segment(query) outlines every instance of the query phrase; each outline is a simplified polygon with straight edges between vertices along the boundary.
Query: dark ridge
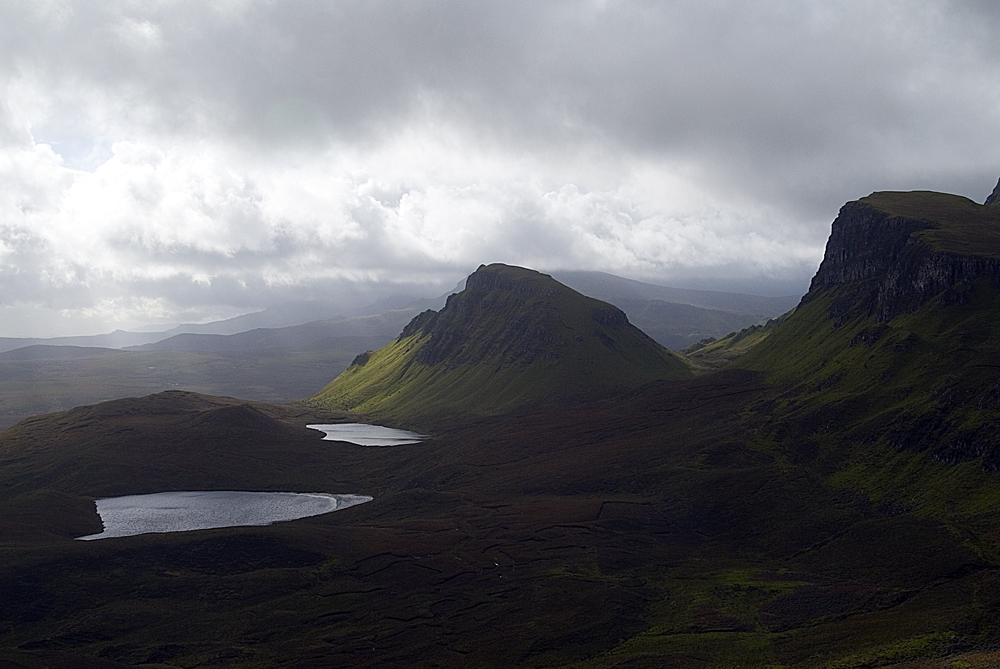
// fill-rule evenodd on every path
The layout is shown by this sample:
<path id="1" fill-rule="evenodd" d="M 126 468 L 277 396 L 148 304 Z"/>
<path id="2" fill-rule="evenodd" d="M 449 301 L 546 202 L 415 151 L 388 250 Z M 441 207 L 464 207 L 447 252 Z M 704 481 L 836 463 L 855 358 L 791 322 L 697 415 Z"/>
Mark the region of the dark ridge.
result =
<path id="1" fill-rule="evenodd" d="M 71 359 L 96 356 L 121 355 L 123 351 L 116 349 L 96 347 L 60 346 L 39 344 L 24 347 L 0 353 L 0 361 L 15 361 L 61 359 Z"/>
<path id="2" fill-rule="evenodd" d="M 404 330 L 402 337 L 421 331 L 430 337 L 416 355 L 417 362 L 429 366 L 441 364 L 477 364 L 497 356 L 512 364 L 529 364 L 538 359 L 557 359 L 564 343 L 557 341 L 545 316 L 533 312 L 534 299 L 568 298 L 572 292 L 547 275 L 530 270 L 502 265 L 482 266 L 467 279 L 465 291 L 448 297 L 446 305 L 440 312 L 425 312 L 414 319 Z M 625 313 L 618 307 L 577 296 L 595 304 L 590 313 L 590 320 L 613 331 L 631 326 Z M 603 332 L 597 334 L 606 347 L 613 348 L 613 339 Z"/>
<path id="3" fill-rule="evenodd" d="M 187 423 L 190 428 L 207 432 L 222 431 L 232 431 L 236 433 L 252 433 L 259 435 L 272 434 L 276 436 L 286 436 L 289 428 L 280 422 L 266 415 L 249 404 L 244 403 L 238 405 L 213 408 L 202 411 L 194 415 Z"/>
<path id="4" fill-rule="evenodd" d="M 984 203 L 986 205 L 1000 205 L 1000 179 L 998 182 L 991 194 L 991 195 L 987 197 Z"/>
<path id="5" fill-rule="evenodd" d="M 426 310 L 413 318 L 404 328 L 398 338 L 400 340 L 404 339 L 415 334 L 428 326 L 432 325 L 438 313 L 432 310 Z M 453 295 L 448 298 L 448 303 L 451 303 Z"/>
<path id="6" fill-rule="evenodd" d="M 481 265 L 478 270 L 468 277 L 466 283 L 466 290 L 489 292 L 498 291 L 529 297 L 543 293 L 550 297 L 557 293 L 557 283 L 551 280 L 551 276 L 535 272 L 528 275 L 512 273 L 508 271 L 498 270 L 498 265 Z M 537 280 L 542 277 L 549 279 L 551 284 L 544 287 L 539 286 Z"/>
<path id="7" fill-rule="evenodd" d="M 401 339 L 423 331 L 429 341 L 417 352 L 416 361 L 428 366 L 442 364 L 477 364 L 498 355 L 508 362 L 528 364 L 539 358 L 557 359 L 559 344 L 548 326 L 531 313 L 530 304 L 532 298 L 551 298 L 572 293 L 548 275 L 529 270 L 501 265 L 480 266 L 467 280 L 465 291 L 451 295 L 441 312 L 426 311 L 414 318 L 402 331 Z M 626 314 L 616 306 L 598 303 L 591 311 L 591 320 L 604 327 L 615 329 L 630 326 Z M 611 339 L 602 332 L 599 336 L 607 347 Z M 482 330 L 491 323 L 489 333 Z"/>
<path id="8" fill-rule="evenodd" d="M 105 402 L 94 405 L 75 408 L 66 412 L 66 422 L 70 423 L 83 419 L 92 419 L 99 420 L 131 416 L 177 415 L 219 407 L 218 400 L 194 392 L 177 390 L 170 390 L 138 398 L 127 398 Z"/>
<path id="9" fill-rule="evenodd" d="M 944 304 L 965 302 L 976 280 L 985 279 L 1000 290 L 1000 262 L 988 248 L 989 237 L 971 254 L 959 253 L 947 247 L 937 248 L 935 235 L 945 228 L 929 216 L 925 218 L 907 211 L 905 215 L 897 215 L 881 202 L 883 197 L 891 202 L 906 201 L 905 194 L 878 194 L 844 205 L 833 223 L 824 258 L 803 301 L 807 303 L 827 289 L 835 286 L 840 289 L 830 308 L 830 315 L 838 326 L 853 317 L 874 315 L 878 323 L 886 323 L 901 314 L 914 312 L 930 299 L 947 291 L 941 298 Z M 937 194 L 913 193 L 911 200 L 926 199 L 939 206 Z M 983 222 L 987 235 L 993 233 L 989 219 Z M 919 210 L 919 205 L 908 202 L 905 208 Z M 944 230 L 942 234 L 955 235 L 954 230 Z"/>

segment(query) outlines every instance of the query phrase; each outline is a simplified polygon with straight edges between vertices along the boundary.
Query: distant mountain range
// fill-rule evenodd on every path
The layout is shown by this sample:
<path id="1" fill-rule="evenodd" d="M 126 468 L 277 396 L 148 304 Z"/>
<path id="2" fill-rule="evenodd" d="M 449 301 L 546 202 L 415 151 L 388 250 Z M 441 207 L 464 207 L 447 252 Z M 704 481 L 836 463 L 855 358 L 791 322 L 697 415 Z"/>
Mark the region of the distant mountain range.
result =
<path id="1" fill-rule="evenodd" d="M 331 334 L 322 336 L 368 336 L 374 333 L 372 329 L 354 324 L 356 318 L 384 314 L 390 319 L 392 311 L 409 309 L 412 313 L 444 303 L 446 296 L 435 299 L 422 299 L 414 300 L 404 297 L 382 300 L 355 314 L 344 314 L 338 303 L 323 301 L 301 301 L 275 305 L 262 311 L 243 315 L 229 319 L 203 324 L 185 324 L 162 331 L 129 332 L 120 330 L 110 333 L 97 335 L 44 338 L 0 338 L 0 352 L 36 345 L 116 348 L 137 347 L 162 341 L 182 334 L 224 336 L 262 329 L 279 329 L 320 321 L 334 320 L 347 322 L 342 331 L 352 334 Z M 242 343 L 238 340 L 230 349 L 234 350 Z M 214 350 L 220 350 L 220 345 L 214 345 Z"/>
<path id="2" fill-rule="evenodd" d="M 652 301 L 697 307 L 701 309 L 762 317 L 773 317 L 785 313 L 797 304 L 800 296 L 770 297 L 724 292 L 675 288 L 645 283 L 602 272 L 556 271 L 550 274 L 560 282 L 588 296 L 617 304 L 617 300 L 636 302 Z"/>
<path id="3" fill-rule="evenodd" d="M 136 396 L 176 387 L 217 395 L 236 395 L 249 399 L 275 402 L 290 401 L 310 396 L 345 369 L 354 357 L 368 348 L 377 348 L 396 338 L 412 318 L 426 309 L 438 310 L 444 307 L 448 294 L 437 298 L 409 301 L 404 296 L 370 305 L 362 315 L 336 315 L 337 305 L 329 302 L 295 302 L 215 323 L 181 326 L 162 332 L 116 332 L 103 335 L 44 339 L 0 339 L 0 429 L 26 416 L 121 397 Z M 595 272 L 566 272 L 558 274 L 592 296 L 597 296 L 623 309 L 631 322 L 662 345 L 677 351 L 706 338 L 716 338 L 762 323 L 794 306 L 795 298 L 773 298 L 662 287 Z M 465 281 L 456 286 L 455 293 L 463 289 Z"/>
<path id="4" fill-rule="evenodd" d="M 262 311 L 212 323 L 183 325 L 159 332 L 128 332 L 119 330 L 108 334 L 46 338 L 0 338 L 0 352 L 36 345 L 117 348 L 137 347 L 142 350 L 233 351 L 270 346 L 300 345 L 332 337 L 359 336 L 395 336 L 414 314 L 427 309 L 438 309 L 444 306 L 447 294 L 437 298 L 413 300 L 401 296 L 374 303 L 358 314 L 342 314 L 337 302 L 301 301 L 272 306 Z M 586 295 L 607 301 L 626 311 L 631 321 L 665 346 L 678 350 L 707 337 L 718 337 L 779 315 L 794 307 L 799 297 L 779 298 L 671 288 L 639 282 L 600 272 L 560 272 L 555 275 L 558 280 Z M 228 341 L 218 337 L 242 335 Z M 463 281 L 452 292 L 462 290 Z M 242 333 L 258 331 L 250 336 Z"/>

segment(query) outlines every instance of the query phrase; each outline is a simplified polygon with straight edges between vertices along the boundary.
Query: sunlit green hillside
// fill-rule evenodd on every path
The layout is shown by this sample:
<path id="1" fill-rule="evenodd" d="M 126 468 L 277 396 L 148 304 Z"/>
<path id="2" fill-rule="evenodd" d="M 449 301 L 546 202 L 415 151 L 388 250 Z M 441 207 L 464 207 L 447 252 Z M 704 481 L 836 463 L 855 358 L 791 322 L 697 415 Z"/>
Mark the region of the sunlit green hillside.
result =
<path id="1" fill-rule="evenodd" d="M 629 323 L 620 309 L 575 292 L 542 273 L 504 265 L 485 266 L 469 277 L 465 291 L 452 297 L 442 312 L 426 312 L 412 321 L 397 340 L 382 349 L 363 355 L 311 401 L 386 419 L 432 420 L 459 415 L 495 415 L 520 409 L 562 405 L 609 396 L 657 379 L 685 379 L 693 374 L 687 361 L 664 348 Z"/>

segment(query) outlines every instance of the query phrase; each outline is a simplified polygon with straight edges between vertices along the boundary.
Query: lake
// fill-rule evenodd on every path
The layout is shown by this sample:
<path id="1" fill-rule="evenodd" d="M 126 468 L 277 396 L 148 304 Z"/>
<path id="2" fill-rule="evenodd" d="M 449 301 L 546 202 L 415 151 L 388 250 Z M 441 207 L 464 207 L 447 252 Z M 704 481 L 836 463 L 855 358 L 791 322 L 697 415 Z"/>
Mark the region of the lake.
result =
<path id="1" fill-rule="evenodd" d="M 259 526 L 328 513 L 373 500 L 369 496 L 344 494 L 273 492 L 210 491 L 184 491 L 96 499 L 97 510 L 105 527 L 104 532 L 77 538 L 87 540 L 131 536 L 140 534 L 174 532 L 241 526 Z M 306 427 L 324 432 L 324 440 L 343 441 L 365 446 L 384 447 L 418 443 L 428 437 L 417 433 L 380 426 L 356 423 L 338 424 L 313 424 Z"/>
<path id="2" fill-rule="evenodd" d="M 77 538 L 87 540 L 131 536 L 140 534 L 174 532 L 241 526 L 260 526 L 328 513 L 371 501 L 371 496 L 346 494 L 220 491 L 184 491 L 96 499 L 97 510 L 105 527 L 104 532 Z"/>
<path id="3" fill-rule="evenodd" d="M 344 441 L 364 446 L 386 447 L 418 443 L 429 437 L 410 431 L 390 428 L 382 426 L 356 423 L 345 423 L 341 424 L 312 424 L 305 427 L 325 432 L 324 440 Z"/>

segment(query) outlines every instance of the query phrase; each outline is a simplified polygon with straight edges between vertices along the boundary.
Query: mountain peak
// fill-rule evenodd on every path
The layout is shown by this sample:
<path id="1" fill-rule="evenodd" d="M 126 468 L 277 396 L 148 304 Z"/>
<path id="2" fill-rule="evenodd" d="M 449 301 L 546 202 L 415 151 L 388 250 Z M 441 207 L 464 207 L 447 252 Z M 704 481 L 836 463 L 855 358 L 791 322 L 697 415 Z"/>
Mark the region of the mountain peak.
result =
<path id="1" fill-rule="evenodd" d="M 990 196 L 988 196 L 984 203 L 986 205 L 1000 205 L 1000 179 L 997 184 Z"/>
<path id="2" fill-rule="evenodd" d="M 354 364 L 314 398 L 316 402 L 390 419 L 449 414 L 489 415 L 515 409 L 585 401 L 615 394 L 657 379 L 684 378 L 691 374 L 688 364 L 631 325 L 621 309 L 571 290 L 546 274 L 520 267 L 496 264 L 482 266 L 468 277 L 465 290 L 450 297 L 441 312 L 426 311 L 414 318 L 394 342 Z"/>
<path id="3" fill-rule="evenodd" d="M 612 328 L 629 326 L 626 314 L 612 305 L 582 296 L 547 275 L 533 270 L 500 264 L 482 266 L 468 277 L 465 290 L 450 297 L 441 312 L 425 312 L 406 326 L 399 338 L 405 338 L 422 331 L 430 339 L 419 351 L 416 359 L 427 366 L 446 362 L 453 365 L 467 363 L 476 364 L 498 357 L 501 364 L 530 365 L 537 359 L 558 359 L 567 342 L 555 336 L 549 312 L 561 306 L 587 312 L 595 323 Z M 602 341 L 607 346 L 613 345 L 606 332 Z M 562 305 L 567 300 L 575 303 Z"/>
<path id="4" fill-rule="evenodd" d="M 739 366 L 765 372 L 773 382 L 787 385 L 796 399 L 785 417 L 811 434 L 823 432 L 831 443 L 863 443 L 868 450 L 874 443 L 898 451 L 927 451 L 932 458 L 952 464 L 979 459 L 984 470 L 1000 471 L 1000 413 L 998 409 L 996 368 L 986 363 L 1000 356 L 996 327 L 1000 313 L 1000 207 L 982 205 L 960 196 L 922 191 L 877 193 L 845 205 L 834 222 L 824 258 L 809 291 L 795 311 L 764 340 L 736 362 Z M 849 426 L 850 435 L 830 436 L 839 424 Z"/>
<path id="5" fill-rule="evenodd" d="M 887 322 L 897 315 L 914 311 L 932 297 L 945 293 L 941 300 L 957 299 L 978 280 L 987 280 L 1000 287 L 1000 207 L 984 206 L 960 196 L 925 191 L 876 193 L 844 205 L 833 224 L 824 259 L 803 301 L 808 302 L 825 290 L 836 287 L 838 292 L 829 313 L 838 323 L 853 315 L 874 314 L 879 322 Z"/>

